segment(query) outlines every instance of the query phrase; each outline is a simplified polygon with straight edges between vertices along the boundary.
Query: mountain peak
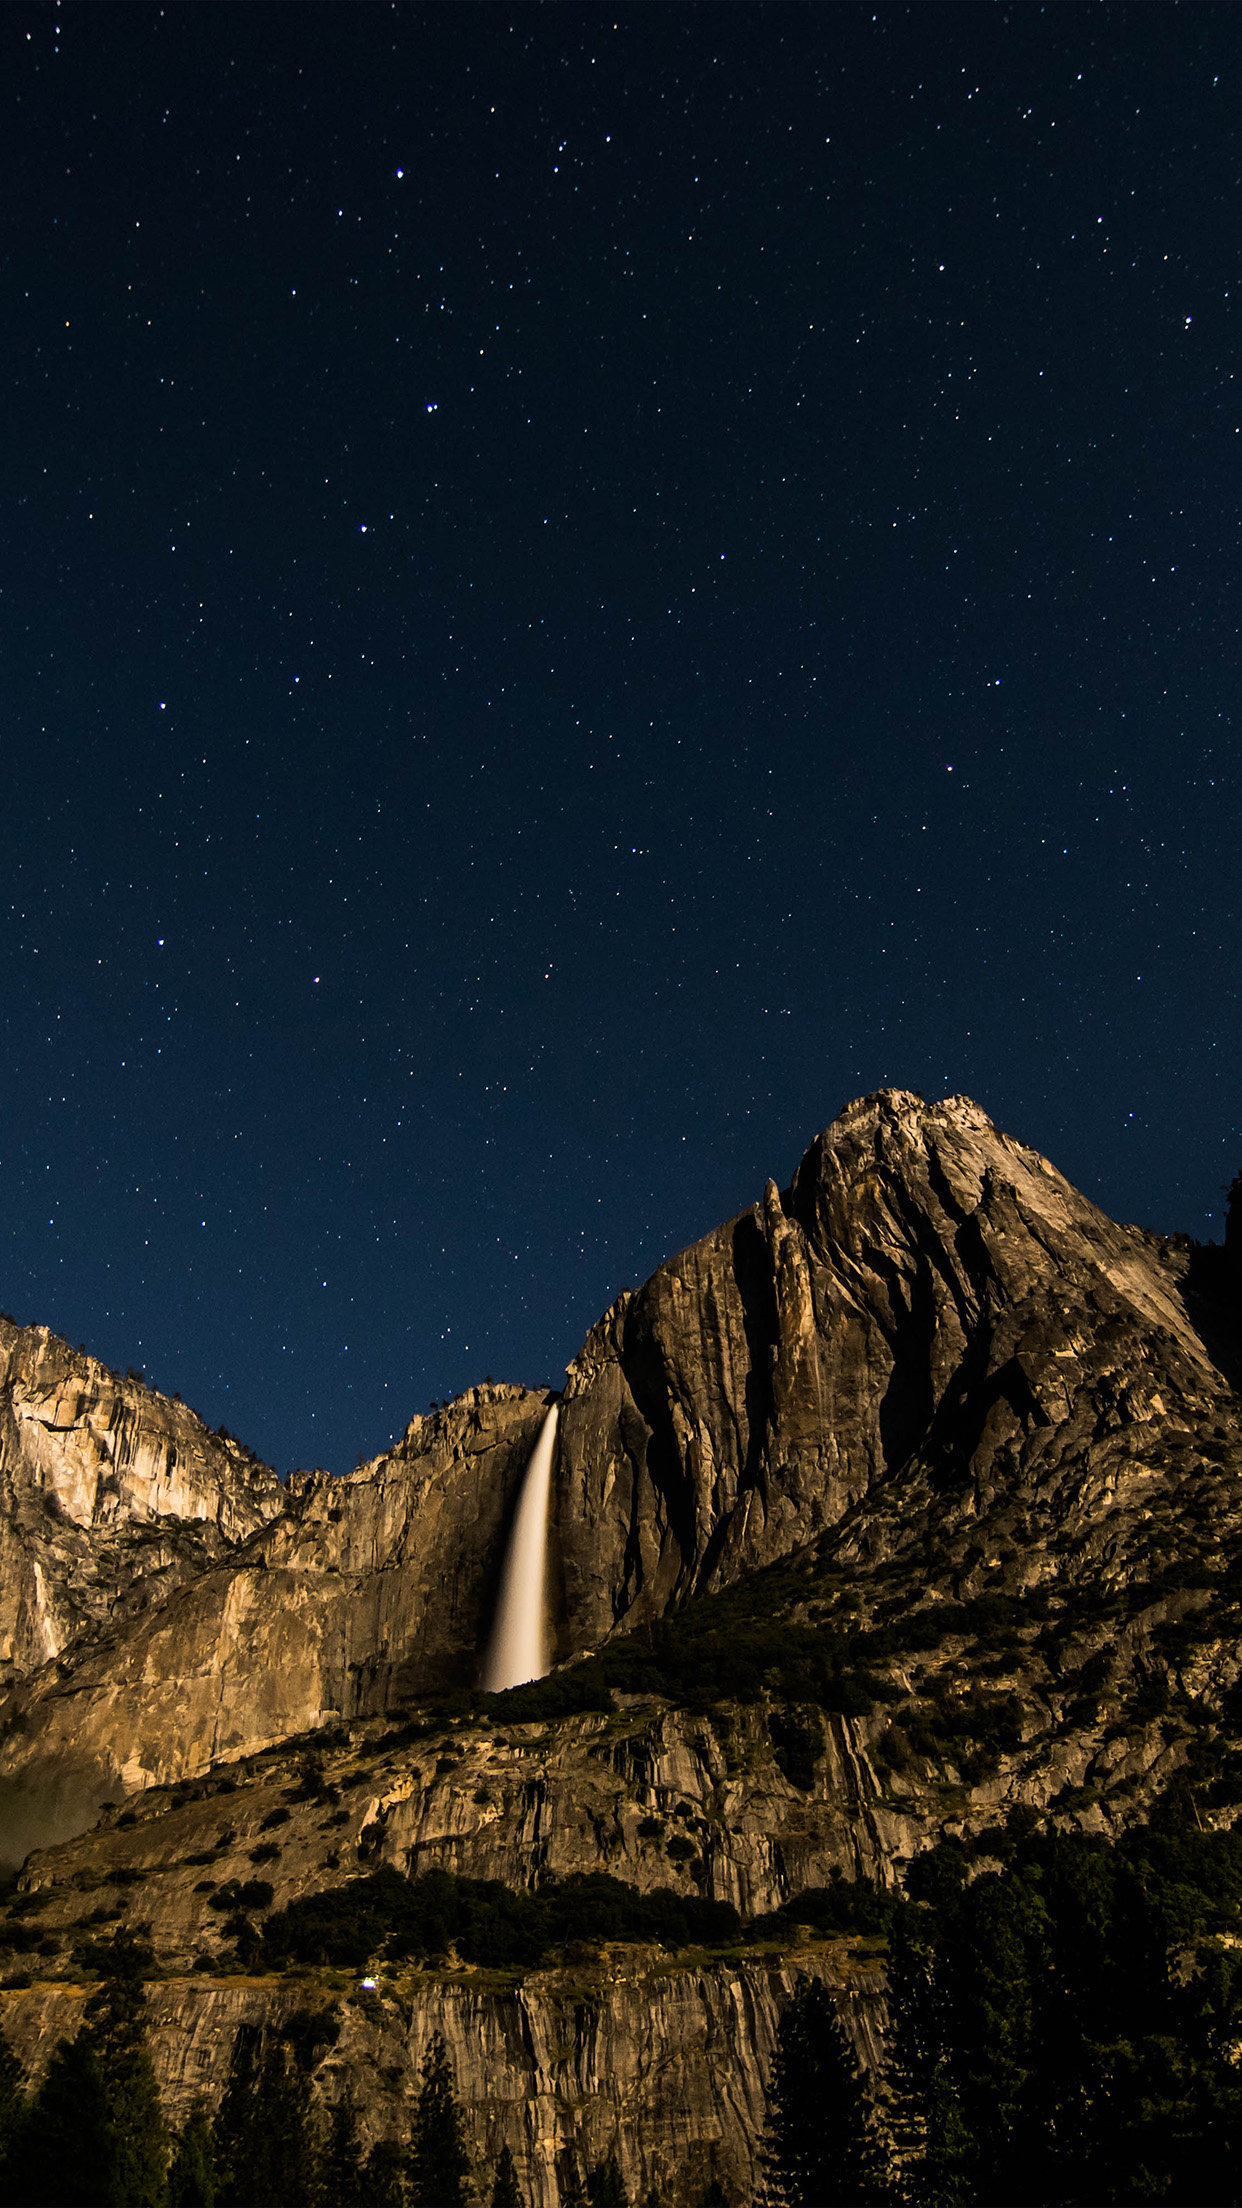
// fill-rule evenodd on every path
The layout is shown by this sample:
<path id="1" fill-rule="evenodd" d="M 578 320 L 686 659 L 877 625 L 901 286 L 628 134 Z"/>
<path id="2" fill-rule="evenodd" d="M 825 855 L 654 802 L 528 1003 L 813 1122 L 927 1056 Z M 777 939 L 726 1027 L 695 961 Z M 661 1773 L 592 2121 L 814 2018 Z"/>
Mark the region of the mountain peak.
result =
<path id="1" fill-rule="evenodd" d="M 1167 1547 L 1201 1549 L 1177 1504 L 1178 1451 L 1233 1416 L 1233 1398 L 1204 1332 L 1186 1247 L 1110 1221 L 1035 1151 L 999 1132 L 974 1100 L 887 1089 L 851 1102 L 808 1148 L 790 1183 L 668 1260 L 602 1317 L 569 1368 L 561 1408 L 549 1554 L 556 1658 L 564 1662 L 827 1542 L 846 1568 L 936 1581 L 957 1598 L 1060 1581 L 1113 1587 L 1150 1572 Z M 278 1484 L 186 1412 L 130 1382 L 114 1386 L 37 1329 L 7 1339 L 3 1449 L 7 1546 L 0 1581 L 12 1674 L 5 1770 L 31 1804 L 32 1830 L 79 1820 L 90 1801 L 195 1772 L 301 1732 L 382 1712 L 412 1694 L 473 1684 L 494 1600 L 507 1527 L 547 1392 L 486 1383 L 408 1427 L 399 1444 L 346 1479 Z M 141 1463 L 148 1483 L 136 1502 L 132 1467 Z"/>

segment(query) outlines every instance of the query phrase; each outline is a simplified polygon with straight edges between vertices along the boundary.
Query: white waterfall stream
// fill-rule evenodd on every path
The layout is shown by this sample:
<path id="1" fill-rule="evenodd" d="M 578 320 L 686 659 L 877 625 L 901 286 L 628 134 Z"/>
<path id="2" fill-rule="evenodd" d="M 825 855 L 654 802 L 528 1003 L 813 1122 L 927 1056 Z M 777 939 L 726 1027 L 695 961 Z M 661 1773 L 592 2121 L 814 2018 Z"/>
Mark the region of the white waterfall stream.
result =
<path id="1" fill-rule="evenodd" d="M 482 1673 L 482 1686 L 495 1692 L 544 1675 L 548 1669 L 545 1581 L 550 1488 L 559 1408 L 555 1404 L 548 1410 L 527 1467 L 505 1558 L 494 1624 Z"/>

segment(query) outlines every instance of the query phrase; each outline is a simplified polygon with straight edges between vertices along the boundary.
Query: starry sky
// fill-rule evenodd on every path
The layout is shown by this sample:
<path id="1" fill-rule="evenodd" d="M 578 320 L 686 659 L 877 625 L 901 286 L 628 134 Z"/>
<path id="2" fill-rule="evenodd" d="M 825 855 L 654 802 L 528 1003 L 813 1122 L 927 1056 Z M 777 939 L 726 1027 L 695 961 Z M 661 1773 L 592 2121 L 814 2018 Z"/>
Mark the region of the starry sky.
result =
<path id="1" fill-rule="evenodd" d="M 1239 1167 L 1238 266 L 1242 21 L 1234 5 L 738 4 L 143 4 L 13 2 L 0 13 L 3 467 L 0 477 L 0 713 L 5 818 L 0 979 L 0 1304 L 180 1393 L 276 1463 L 350 1468 L 428 1404 L 484 1376 L 549 1383 L 616 1292 L 777 1181 L 848 1098 L 887 1084 L 972 1095 L 1118 1217 L 1220 1238 L 1223 1185 Z"/>

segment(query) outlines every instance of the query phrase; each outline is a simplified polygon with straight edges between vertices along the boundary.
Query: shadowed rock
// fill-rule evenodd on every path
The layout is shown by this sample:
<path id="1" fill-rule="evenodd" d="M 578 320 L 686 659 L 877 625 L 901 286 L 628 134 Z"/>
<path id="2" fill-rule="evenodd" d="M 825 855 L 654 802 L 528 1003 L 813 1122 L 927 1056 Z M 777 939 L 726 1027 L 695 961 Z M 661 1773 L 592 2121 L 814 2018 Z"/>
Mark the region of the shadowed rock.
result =
<path id="1" fill-rule="evenodd" d="M 1184 1439 L 1225 1415 L 1231 1392 L 1188 1312 L 1186 1246 L 1109 1220 L 1035 1152 L 999 1132 L 973 1102 L 886 1091 L 850 1105 L 806 1153 L 791 1182 L 668 1262 L 600 1319 L 569 1368 L 561 1409 L 550 1560 L 560 1660 L 736 1581 L 830 1532 L 860 1567 L 917 1556 L 934 1523 L 938 1579 L 955 1594 L 1085 1576 L 1132 1577 L 1169 1531 L 1152 1520 Z M 3 1416 L 6 1492 L 0 1587 L 16 1681 L 4 1705 L 1 1771 L 14 1833 L 79 1830 L 90 1805 L 335 1722 L 384 1710 L 416 1694 L 475 1682 L 518 1484 L 549 1398 L 526 1388 L 482 1386 L 410 1426 L 398 1447 L 342 1480 L 297 1475 L 285 1486 L 166 1398 L 111 1378 L 39 1330 L 7 1330 Z"/>

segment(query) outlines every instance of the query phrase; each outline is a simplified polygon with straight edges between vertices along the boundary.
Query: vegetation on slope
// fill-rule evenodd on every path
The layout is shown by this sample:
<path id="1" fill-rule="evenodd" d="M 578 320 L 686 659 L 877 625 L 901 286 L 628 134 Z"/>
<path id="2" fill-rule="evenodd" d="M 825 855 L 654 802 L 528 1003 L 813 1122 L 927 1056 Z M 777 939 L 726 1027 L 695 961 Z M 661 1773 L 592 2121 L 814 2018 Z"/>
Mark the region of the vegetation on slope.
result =
<path id="1" fill-rule="evenodd" d="M 1163 2201 L 1175 2208 L 1223 2208 L 1236 2200 L 1242 2123 L 1242 1832 L 1178 1827 L 1171 1815 L 1116 1840 L 1050 1831 L 1019 1815 L 972 1845 L 948 1839 L 910 1865 L 905 1898 L 847 1889 L 804 1899 L 811 1923 L 883 1922 L 888 1942 L 889 2025 L 882 2073 L 864 2078 L 835 1999 L 817 1979 L 802 1982 L 783 2021 L 772 2079 L 764 2181 L 765 2208 L 822 2208 L 830 2201 L 889 2203 L 894 2208 L 1091 2208 L 1092 2203 Z M 105 1944 L 108 1972 L 74 2040 L 60 2043 L 31 2092 L 10 2055 L 0 2055 L 0 2157 L 8 2197 L 28 2208 L 254 2208 L 278 2198 L 289 2208 L 392 2208 L 463 2197 L 469 2159 L 442 2047 L 428 2053 L 413 2130 L 363 2152 L 351 2103 L 322 2100 L 336 2023 L 325 2009 L 297 2011 L 278 2028 L 239 2030 L 228 2084 L 217 2112 L 195 2111 L 175 2142 L 164 2128 L 146 2050 L 142 1980 L 151 1953 L 122 1935 Z M 589 1922 L 610 1937 L 648 1937 L 642 1910 L 710 1907 L 586 1880 L 531 1898 L 466 1880 L 404 1881 L 387 1871 L 293 1906 L 271 1920 L 276 1948 L 355 1966 L 366 1941 L 473 1943 L 481 1959 L 498 1960 Z M 577 2186 L 580 2201 L 625 2202 L 619 2172 L 601 2163 Z M 524 2171 L 510 2161 L 487 2180 L 504 2205 L 523 2198 Z"/>
<path id="2" fill-rule="evenodd" d="M 908 1882 L 912 1897 L 895 1916 L 889 1948 L 889 2027 L 884 2072 L 866 2082 L 821 1987 L 802 1984 L 781 2027 L 766 2151 L 768 2208 L 818 2208 L 823 2201 L 890 2202 L 908 2208 L 1091 2208 L 1091 2204 L 1159 2200 L 1184 2208 L 1222 2208 L 1235 2201 L 1242 2140 L 1242 1954 L 1242 1834 L 1141 1830 L 1120 1842 L 1016 1829 L 998 1838 L 1010 1860 L 973 1878 L 967 1850 L 947 1842 L 918 1861 Z"/>

